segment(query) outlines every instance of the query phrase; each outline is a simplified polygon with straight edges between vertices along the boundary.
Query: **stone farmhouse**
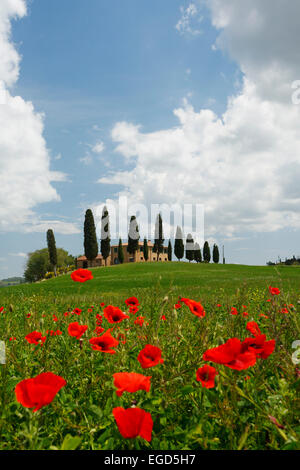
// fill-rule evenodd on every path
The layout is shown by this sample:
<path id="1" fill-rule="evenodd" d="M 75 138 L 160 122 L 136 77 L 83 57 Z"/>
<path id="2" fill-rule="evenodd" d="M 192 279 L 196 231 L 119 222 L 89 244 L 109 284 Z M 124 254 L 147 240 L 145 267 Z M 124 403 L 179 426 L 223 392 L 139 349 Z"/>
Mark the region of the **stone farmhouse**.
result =
<path id="1" fill-rule="evenodd" d="M 143 241 L 140 240 L 138 250 L 136 251 L 134 256 L 127 251 L 128 242 L 123 244 L 124 263 L 137 262 L 145 262 L 143 250 Z M 94 260 L 90 261 L 84 256 L 81 256 L 76 259 L 76 265 L 77 269 L 80 268 L 98 267 L 105 266 L 105 261 L 102 255 L 98 254 Z M 107 266 L 119 264 L 118 255 L 118 245 L 112 245 L 110 255 L 107 259 Z M 153 243 L 148 240 L 148 262 L 157 261 L 157 253 L 153 253 Z M 163 252 L 158 255 L 158 261 L 168 261 L 168 248 L 163 246 Z"/>

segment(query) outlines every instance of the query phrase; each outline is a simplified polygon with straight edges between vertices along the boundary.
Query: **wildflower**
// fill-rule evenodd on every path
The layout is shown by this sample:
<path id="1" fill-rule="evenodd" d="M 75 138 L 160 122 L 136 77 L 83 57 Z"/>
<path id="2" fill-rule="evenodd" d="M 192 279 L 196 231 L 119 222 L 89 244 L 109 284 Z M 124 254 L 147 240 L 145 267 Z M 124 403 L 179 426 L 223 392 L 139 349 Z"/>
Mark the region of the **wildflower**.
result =
<path id="1" fill-rule="evenodd" d="M 42 344 L 45 342 L 46 338 L 46 336 L 43 337 L 41 332 L 34 331 L 32 332 L 26 336 L 25 337 L 25 338 L 30 344 L 34 344 L 39 345 L 37 344 Z"/>
<path id="2" fill-rule="evenodd" d="M 251 351 L 242 351 L 242 346 L 241 341 L 237 338 L 230 338 L 226 343 L 214 348 L 207 350 L 203 355 L 203 360 L 207 361 L 211 361 L 220 364 L 222 364 L 230 368 L 237 370 L 243 370 L 248 368 L 256 363 L 256 356 L 255 352 Z"/>
<path id="3" fill-rule="evenodd" d="M 105 330 L 103 327 L 99 326 L 97 326 L 94 331 L 97 335 L 98 336 L 102 334 Z"/>
<path id="4" fill-rule="evenodd" d="M 132 304 L 129 308 L 129 312 L 132 314 L 138 313 L 137 312 L 139 309 L 137 306 L 133 305 Z"/>
<path id="5" fill-rule="evenodd" d="M 162 315 L 161 318 L 162 321 L 166 321 L 166 316 L 164 315 Z"/>
<path id="6" fill-rule="evenodd" d="M 150 413 L 142 409 L 138 408 L 131 408 L 125 409 L 121 407 L 117 407 L 113 409 L 113 413 L 116 423 L 121 434 L 123 438 L 134 438 L 139 436 L 150 442 L 153 426 L 153 421 Z"/>
<path id="7" fill-rule="evenodd" d="M 275 348 L 275 340 L 272 340 L 266 341 L 266 335 L 258 335 L 254 337 L 256 338 L 246 338 L 242 343 L 242 352 L 253 352 L 259 358 L 266 359 L 271 354 L 272 354 Z"/>
<path id="8" fill-rule="evenodd" d="M 246 329 L 255 336 L 257 336 L 261 335 L 261 333 L 260 329 L 258 325 L 255 321 L 250 321 L 252 322 L 248 322 L 246 326 Z"/>
<path id="9" fill-rule="evenodd" d="M 234 315 L 238 315 L 238 312 L 236 308 L 234 307 L 232 307 L 231 310 L 231 314 Z"/>
<path id="10" fill-rule="evenodd" d="M 272 295 L 275 296 L 273 295 L 278 295 L 280 294 L 280 290 L 278 288 L 269 286 L 269 290 Z"/>
<path id="11" fill-rule="evenodd" d="M 82 311 L 82 309 L 76 308 L 71 312 L 72 314 L 81 315 Z"/>
<path id="12" fill-rule="evenodd" d="M 81 268 L 71 273 L 71 277 L 73 281 L 78 282 L 85 282 L 89 280 L 93 279 L 93 277 L 92 272 L 86 269 L 83 269 Z"/>
<path id="13" fill-rule="evenodd" d="M 145 376 L 141 374 L 132 372 L 133 373 L 123 372 L 113 374 L 115 387 L 117 388 L 116 393 L 120 398 L 125 391 L 128 392 L 133 393 L 139 390 L 144 390 L 147 392 L 149 392 L 151 384 L 150 382 L 151 376 Z"/>
<path id="14" fill-rule="evenodd" d="M 180 301 L 184 303 L 188 306 L 191 312 L 195 315 L 199 317 L 204 317 L 206 312 L 205 312 L 204 308 L 201 304 L 200 302 L 197 302 L 191 299 L 185 298 L 181 298 Z"/>
<path id="15" fill-rule="evenodd" d="M 108 330 L 104 334 L 98 337 L 92 338 L 89 341 L 91 345 L 93 350 L 97 350 L 102 352 L 111 354 L 115 354 L 117 352 L 112 348 L 115 348 L 119 343 L 115 338 L 114 339 Z"/>
<path id="16" fill-rule="evenodd" d="M 139 353 L 137 358 L 140 363 L 142 368 L 149 368 L 154 366 L 160 363 L 163 363 L 164 361 L 161 357 L 161 353 L 162 353 L 161 349 L 158 347 L 147 344 Z"/>
<path id="17" fill-rule="evenodd" d="M 126 319 L 130 318 L 129 316 L 125 314 L 117 307 L 115 307 L 111 305 L 108 305 L 104 310 L 104 315 L 105 317 L 109 323 L 119 323 Z"/>
<path id="18" fill-rule="evenodd" d="M 81 337 L 85 332 L 88 328 L 88 326 L 86 325 L 81 325 L 77 322 L 72 322 L 74 323 L 70 323 L 68 327 L 68 334 L 73 337 L 75 337 L 78 339 L 82 338 Z"/>
<path id="19" fill-rule="evenodd" d="M 15 388 L 16 400 L 25 407 L 28 408 L 34 408 L 33 412 L 37 411 L 41 408 L 51 403 L 60 389 L 65 386 L 67 382 L 62 377 L 49 372 L 45 372 L 33 378 L 26 379 L 18 383 Z"/>
<path id="20" fill-rule="evenodd" d="M 181 303 L 179 302 L 175 304 L 174 307 L 176 310 L 181 308 Z"/>
<path id="21" fill-rule="evenodd" d="M 215 385 L 215 376 L 219 374 L 217 370 L 213 367 L 208 365 L 204 365 L 203 367 L 199 368 L 196 372 L 196 380 L 201 382 L 202 386 L 205 388 L 213 388 Z"/>
<path id="22" fill-rule="evenodd" d="M 139 304 L 139 302 L 137 298 L 135 297 L 131 297 L 125 300 L 125 304 L 128 306 L 138 306 Z"/>
<path id="23" fill-rule="evenodd" d="M 139 317 L 138 316 L 134 322 L 134 324 L 142 326 L 144 324 L 145 318 L 146 317 L 140 316 Z"/>

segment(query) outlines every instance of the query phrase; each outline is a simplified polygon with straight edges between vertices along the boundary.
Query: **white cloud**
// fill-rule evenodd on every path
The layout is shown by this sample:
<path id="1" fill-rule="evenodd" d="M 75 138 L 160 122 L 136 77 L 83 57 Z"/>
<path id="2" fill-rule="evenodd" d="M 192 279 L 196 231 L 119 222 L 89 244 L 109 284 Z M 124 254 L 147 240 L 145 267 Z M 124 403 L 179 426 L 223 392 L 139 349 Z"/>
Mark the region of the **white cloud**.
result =
<path id="1" fill-rule="evenodd" d="M 226 111 L 220 119 L 211 109 L 195 110 L 187 100 L 174 113 L 179 120 L 176 127 L 149 133 L 143 132 L 141 126 L 126 122 L 117 122 L 112 131 L 112 140 L 117 143 L 116 150 L 133 163 L 135 167 L 129 171 L 112 172 L 98 181 L 102 183 L 121 184 L 130 200 L 147 204 L 156 203 L 203 203 L 205 207 L 205 227 L 207 236 L 229 236 L 247 231 L 274 231 L 287 227 L 300 228 L 300 193 L 299 189 L 300 167 L 300 106 L 291 105 L 291 82 L 300 77 L 299 36 L 298 19 L 300 15 L 300 2 L 290 1 L 288 6 L 284 0 L 249 0 L 245 3 L 238 0 L 207 0 L 214 26 L 220 30 L 216 46 L 229 52 L 239 65 L 245 76 L 239 93 L 229 98 Z"/>
<path id="2" fill-rule="evenodd" d="M 90 165 L 93 161 L 93 159 L 91 155 L 87 153 L 86 154 L 84 157 L 79 158 L 79 161 L 82 163 L 86 165 Z"/>
<path id="3" fill-rule="evenodd" d="M 175 26 L 178 32 L 183 35 L 189 35 L 196 36 L 202 33 L 202 31 L 196 28 L 196 23 L 201 23 L 203 18 L 199 15 L 199 11 L 195 3 L 191 3 L 185 8 L 180 6 L 181 17 Z"/>
<path id="4" fill-rule="evenodd" d="M 99 154 L 102 153 L 105 147 L 103 142 L 101 141 L 97 142 L 92 148 L 92 152 Z"/>
<path id="5" fill-rule="evenodd" d="M 50 171 L 50 157 L 43 134 L 44 127 L 42 114 L 35 112 L 33 104 L 25 101 L 21 96 L 12 96 L 10 89 L 18 80 L 20 56 L 14 46 L 10 35 L 11 31 L 11 19 L 16 18 L 22 18 L 26 13 L 26 2 L 22 0 L 1 0 L 0 7 L 0 81 L 2 90 L 5 94 L 5 103 L 0 105 L 0 179 L 1 183 L 0 200 L 0 231 L 24 231 L 24 224 L 30 225 L 31 221 L 36 218 L 33 208 L 44 202 L 59 201 L 60 197 L 51 183 L 57 181 L 65 181 L 66 177 L 63 173 Z"/>
<path id="6" fill-rule="evenodd" d="M 25 258 L 28 256 L 26 253 L 20 252 L 18 253 L 9 253 L 9 256 L 14 256 L 18 257 Z"/>

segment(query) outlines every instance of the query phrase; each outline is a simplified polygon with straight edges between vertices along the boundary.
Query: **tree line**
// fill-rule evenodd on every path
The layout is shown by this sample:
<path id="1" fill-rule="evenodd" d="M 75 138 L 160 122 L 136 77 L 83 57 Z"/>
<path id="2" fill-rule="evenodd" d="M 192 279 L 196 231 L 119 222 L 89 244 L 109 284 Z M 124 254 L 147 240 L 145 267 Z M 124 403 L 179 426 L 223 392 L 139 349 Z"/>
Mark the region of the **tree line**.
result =
<path id="1" fill-rule="evenodd" d="M 194 241 L 191 234 L 187 235 L 185 244 L 182 229 L 178 226 L 176 232 L 174 247 L 174 255 L 179 261 L 185 257 L 189 262 L 194 261 L 198 263 L 204 262 L 208 264 L 211 260 L 211 251 L 208 241 L 205 241 L 202 252 L 198 243 Z M 90 208 L 86 212 L 84 226 L 84 246 L 86 258 L 90 261 L 94 260 L 98 254 L 98 245 L 93 214 Z M 109 215 L 106 207 L 104 207 L 101 220 L 101 238 L 100 251 L 107 266 L 107 259 L 110 255 L 110 248 Z M 139 228 L 135 214 L 130 217 L 127 250 L 133 257 L 139 248 L 140 235 Z M 158 214 L 156 219 L 155 228 L 153 252 L 157 254 L 157 262 L 159 259 L 159 254 L 163 253 L 164 245 L 163 224 L 161 214 Z M 121 265 L 124 261 L 124 250 L 121 237 L 118 246 L 118 260 Z M 214 244 L 212 250 L 212 259 L 214 263 L 219 263 L 220 258 L 218 246 Z M 145 261 L 149 260 L 148 240 L 144 237 L 143 248 L 143 253 Z M 167 252 L 169 261 L 172 261 L 173 252 L 171 240 L 169 240 Z"/>

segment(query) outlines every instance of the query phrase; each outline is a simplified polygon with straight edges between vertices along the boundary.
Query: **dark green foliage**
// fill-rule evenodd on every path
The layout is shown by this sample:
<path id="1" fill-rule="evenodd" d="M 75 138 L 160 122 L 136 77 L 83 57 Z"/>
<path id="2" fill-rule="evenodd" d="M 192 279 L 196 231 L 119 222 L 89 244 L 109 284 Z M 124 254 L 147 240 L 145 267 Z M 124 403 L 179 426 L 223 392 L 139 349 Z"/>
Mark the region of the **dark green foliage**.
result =
<path id="1" fill-rule="evenodd" d="M 106 207 L 103 208 L 103 209 L 101 221 L 101 253 L 105 261 L 105 266 L 107 263 L 107 258 L 109 257 L 110 253 L 110 241 L 109 220 L 109 215 Z"/>
<path id="2" fill-rule="evenodd" d="M 213 250 L 213 262 L 215 263 L 219 263 L 219 250 L 217 245 L 215 244 L 214 243 Z"/>
<path id="3" fill-rule="evenodd" d="M 172 261 L 172 247 L 171 240 L 169 240 L 168 247 L 168 261 Z"/>
<path id="4" fill-rule="evenodd" d="M 209 263 L 211 259 L 211 256 L 210 249 L 209 245 L 207 241 L 205 241 L 203 249 L 203 258 L 204 262 L 205 262 Z"/>
<path id="5" fill-rule="evenodd" d="M 139 236 L 139 228 L 136 220 L 136 216 L 131 216 L 129 228 L 128 241 L 127 251 L 133 256 L 138 249 L 139 245 L 140 234 Z"/>
<path id="6" fill-rule="evenodd" d="M 49 258 L 51 265 L 52 265 L 55 276 L 56 276 L 57 256 L 56 244 L 54 235 L 53 230 L 49 229 L 47 232 L 47 242 Z"/>
<path id="7" fill-rule="evenodd" d="M 146 238 L 144 238 L 143 251 L 143 253 L 145 261 L 147 261 L 149 257 L 148 242 Z"/>
<path id="8" fill-rule="evenodd" d="M 190 262 L 194 260 L 194 256 L 195 250 L 194 245 L 194 241 L 191 234 L 189 234 L 187 235 L 186 244 L 186 259 Z"/>
<path id="9" fill-rule="evenodd" d="M 46 273 L 51 271 L 53 267 L 49 260 L 48 248 L 43 248 L 45 249 L 37 250 L 33 253 L 29 253 L 25 271 L 24 275 L 26 282 L 34 282 L 43 279 Z M 73 256 L 68 254 L 68 252 L 60 248 L 57 248 L 57 267 L 65 267 L 73 265 L 75 261 Z"/>
<path id="10" fill-rule="evenodd" d="M 174 253 L 178 260 L 180 261 L 184 256 L 184 249 L 183 236 L 181 228 L 178 225 L 177 227 L 175 241 L 174 249 Z"/>
<path id="11" fill-rule="evenodd" d="M 84 251 L 85 255 L 88 260 L 92 260 L 96 258 L 98 254 L 98 246 L 95 226 L 94 219 L 92 211 L 89 208 L 86 212 L 85 216 L 84 229 Z"/>
<path id="12" fill-rule="evenodd" d="M 118 259 L 120 264 L 123 264 L 124 260 L 124 254 L 122 242 L 121 238 L 119 239 L 118 252 Z"/>
<path id="13" fill-rule="evenodd" d="M 157 261 L 159 260 L 159 256 L 163 251 L 163 245 L 164 241 L 163 234 L 163 227 L 161 214 L 158 214 L 156 221 L 155 228 L 154 241 L 153 252 L 158 254 L 157 255 Z"/>
<path id="14" fill-rule="evenodd" d="M 195 245 L 194 258 L 197 263 L 201 263 L 202 261 L 202 256 L 200 247 L 198 243 L 195 243 Z"/>

